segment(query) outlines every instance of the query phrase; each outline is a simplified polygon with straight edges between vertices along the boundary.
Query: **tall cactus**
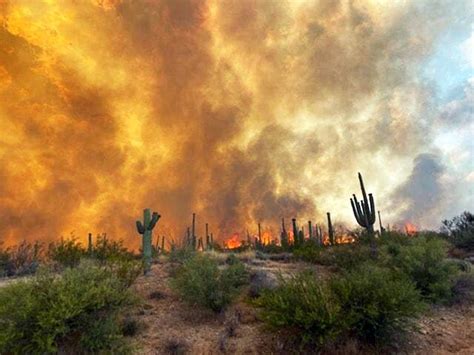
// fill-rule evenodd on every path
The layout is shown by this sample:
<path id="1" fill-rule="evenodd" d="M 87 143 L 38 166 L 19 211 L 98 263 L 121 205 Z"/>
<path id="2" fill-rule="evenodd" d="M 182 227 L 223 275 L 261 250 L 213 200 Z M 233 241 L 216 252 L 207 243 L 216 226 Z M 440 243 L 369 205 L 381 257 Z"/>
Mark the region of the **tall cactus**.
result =
<path id="1" fill-rule="evenodd" d="M 313 239 L 313 229 L 311 220 L 309 221 L 308 222 L 309 236 L 309 240 L 312 241 Z"/>
<path id="2" fill-rule="evenodd" d="M 281 245 L 285 250 L 287 249 L 289 244 L 288 241 L 288 234 L 286 230 L 285 223 L 284 217 L 283 219 L 282 217 L 282 229 L 280 239 Z"/>
<path id="3" fill-rule="evenodd" d="M 331 219 L 330 212 L 327 212 L 328 230 L 329 240 L 331 245 L 333 245 L 335 244 L 334 231 Z"/>
<path id="4" fill-rule="evenodd" d="M 359 180 L 363 198 L 359 203 L 357 199 L 355 194 L 353 194 L 353 198 L 350 199 L 353 212 L 357 222 L 362 227 L 366 229 L 368 233 L 373 234 L 374 231 L 373 226 L 375 222 L 375 206 L 373 196 L 371 193 L 367 196 L 363 182 L 362 175 L 358 173 Z"/>
<path id="5" fill-rule="evenodd" d="M 380 211 L 378 211 L 378 215 L 379 223 L 380 233 L 381 235 L 385 233 L 386 230 L 385 229 L 383 226 L 381 219 Z"/>
<path id="6" fill-rule="evenodd" d="M 88 254 L 89 256 L 92 255 L 93 251 L 93 244 L 92 237 L 92 233 L 88 233 Z"/>
<path id="7" fill-rule="evenodd" d="M 375 239 L 374 230 L 373 226 L 375 222 L 375 205 L 373 196 L 371 193 L 367 196 L 363 182 L 362 175 L 358 173 L 359 180 L 363 198 L 359 203 L 357 199 L 355 194 L 353 194 L 353 200 L 351 197 L 351 204 L 354 215 L 358 224 L 362 227 L 366 229 L 370 239 L 370 247 L 372 259 L 377 257 L 377 247 Z"/>
<path id="8" fill-rule="evenodd" d="M 259 245 L 261 246 L 263 245 L 262 238 L 261 229 L 261 225 L 262 224 L 258 223 L 258 237 Z"/>
<path id="9" fill-rule="evenodd" d="M 292 222 L 293 236 L 293 245 L 295 246 L 299 246 L 298 231 L 296 223 L 296 219 L 294 218 L 292 218 Z"/>
<path id="10" fill-rule="evenodd" d="M 192 232 L 191 236 L 192 240 L 192 249 L 195 250 L 196 250 L 197 246 L 197 238 L 195 232 L 195 223 L 196 215 L 194 212 L 192 215 Z"/>
<path id="11" fill-rule="evenodd" d="M 136 225 L 138 233 L 142 235 L 142 249 L 144 268 L 144 272 L 146 276 L 151 269 L 152 253 L 152 231 L 161 216 L 156 212 L 151 213 L 150 209 L 146 208 L 148 209 L 144 209 L 144 216 L 143 223 L 137 220 Z"/>

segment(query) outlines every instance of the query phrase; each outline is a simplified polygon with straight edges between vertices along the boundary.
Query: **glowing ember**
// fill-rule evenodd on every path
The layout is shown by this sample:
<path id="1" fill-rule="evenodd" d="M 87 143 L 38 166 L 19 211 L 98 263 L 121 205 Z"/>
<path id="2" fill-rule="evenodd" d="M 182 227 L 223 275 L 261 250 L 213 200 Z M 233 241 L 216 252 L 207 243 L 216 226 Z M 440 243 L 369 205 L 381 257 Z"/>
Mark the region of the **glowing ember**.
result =
<path id="1" fill-rule="evenodd" d="M 414 235 L 417 231 L 417 227 L 413 224 L 409 222 L 408 222 L 406 223 L 405 224 L 405 230 L 407 235 Z"/>

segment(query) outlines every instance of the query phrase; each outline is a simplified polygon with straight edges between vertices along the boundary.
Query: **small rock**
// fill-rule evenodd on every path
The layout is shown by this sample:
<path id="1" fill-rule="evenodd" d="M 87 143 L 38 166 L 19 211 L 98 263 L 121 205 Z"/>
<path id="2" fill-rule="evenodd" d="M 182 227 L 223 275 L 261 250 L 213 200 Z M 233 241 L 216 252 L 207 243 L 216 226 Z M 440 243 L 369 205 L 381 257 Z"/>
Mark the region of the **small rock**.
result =
<path id="1" fill-rule="evenodd" d="M 262 270 L 257 270 L 251 275 L 249 293 L 249 297 L 256 297 L 260 296 L 263 290 L 268 289 L 275 289 L 278 285 L 278 280 L 275 274 Z"/>

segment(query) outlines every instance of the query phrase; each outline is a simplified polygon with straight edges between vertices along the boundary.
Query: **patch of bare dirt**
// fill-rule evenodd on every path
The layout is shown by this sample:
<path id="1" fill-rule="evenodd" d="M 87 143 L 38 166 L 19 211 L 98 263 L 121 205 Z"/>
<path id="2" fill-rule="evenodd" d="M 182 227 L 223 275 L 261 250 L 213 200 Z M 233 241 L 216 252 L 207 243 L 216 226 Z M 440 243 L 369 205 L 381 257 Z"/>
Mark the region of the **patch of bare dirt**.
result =
<path id="1" fill-rule="evenodd" d="M 469 355 L 474 354 L 474 305 L 469 306 L 458 306 L 434 309 L 430 314 L 421 318 L 418 323 L 418 330 L 412 333 L 409 340 L 409 352 L 415 354 L 464 354 Z"/>

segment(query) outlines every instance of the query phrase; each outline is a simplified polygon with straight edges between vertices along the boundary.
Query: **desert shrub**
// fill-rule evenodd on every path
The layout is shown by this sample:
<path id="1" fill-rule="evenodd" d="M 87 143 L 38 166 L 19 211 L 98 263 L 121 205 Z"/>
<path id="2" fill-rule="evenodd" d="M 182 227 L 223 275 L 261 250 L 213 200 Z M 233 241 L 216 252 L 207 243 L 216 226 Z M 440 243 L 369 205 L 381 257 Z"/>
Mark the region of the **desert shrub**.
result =
<path id="1" fill-rule="evenodd" d="M 135 259 L 135 255 L 126 249 L 123 245 L 123 240 L 114 240 L 108 239 L 106 235 L 103 235 L 98 235 L 93 246 L 92 257 L 101 263 L 104 264 L 108 262 L 112 262 L 118 260 L 131 260 Z"/>
<path id="2" fill-rule="evenodd" d="M 169 254 L 169 259 L 167 259 L 171 262 L 182 263 L 192 258 L 196 255 L 196 252 L 191 248 L 187 247 L 183 247 L 179 248 L 176 247 L 172 248 Z"/>
<path id="3" fill-rule="evenodd" d="M 467 250 L 468 251 L 474 251 L 474 215 L 471 213 L 466 211 L 460 215 L 455 217 L 452 219 L 443 221 L 442 231 L 445 235 L 448 241 L 458 248 Z"/>
<path id="4" fill-rule="evenodd" d="M 411 239 L 409 244 L 400 245 L 396 253 L 391 252 L 391 258 L 387 261 L 387 265 L 393 269 L 409 276 L 421 293 L 424 298 L 433 302 L 439 302 L 448 300 L 451 295 L 451 290 L 459 268 L 446 260 L 447 250 L 447 245 L 442 239 L 435 237 L 430 237 L 420 236 Z"/>
<path id="5" fill-rule="evenodd" d="M 261 317 L 271 328 L 279 330 L 292 341 L 304 347 L 310 345 L 323 346 L 346 339 L 353 336 L 362 342 L 372 344 L 376 343 L 381 344 L 391 339 L 391 336 L 408 327 L 412 320 L 425 306 L 421 299 L 420 293 L 410 279 L 404 275 L 390 269 L 378 266 L 370 262 L 325 282 L 306 272 L 298 274 L 286 280 L 281 278 L 278 288 L 264 290 L 261 297 L 256 300 L 256 304 L 261 308 Z"/>
<path id="6" fill-rule="evenodd" d="M 30 280 L 17 282 L 0 289 L 0 353 L 46 353 L 57 352 L 63 349 L 72 349 L 76 352 L 96 352 L 102 350 L 123 351 L 123 345 L 119 319 L 122 310 L 133 304 L 134 299 L 127 288 L 127 283 L 110 270 L 87 263 L 73 269 L 67 269 L 60 276 L 47 272 L 42 272 Z"/>
<path id="7" fill-rule="evenodd" d="M 287 280 L 281 278 L 279 287 L 273 290 L 264 290 L 262 295 L 256 302 L 261 309 L 261 316 L 267 325 L 276 330 L 283 330 L 285 335 L 303 346 L 308 345 L 323 345 L 334 340 L 345 331 L 348 325 L 341 313 L 341 305 L 328 286 L 319 280 L 311 273 L 300 273 Z"/>
<path id="8" fill-rule="evenodd" d="M 404 233 L 397 231 L 386 231 L 380 235 L 377 239 L 377 243 L 381 246 L 388 245 L 405 245 L 409 244 L 412 237 L 408 236 Z"/>
<path id="9" fill-rule="evenodd" d="M 228 265 L 232 265 L 236 264 L 240 262 L 239 258 L 234 254 L 233 253 L 229 255 L 228 255 L 225 261 L 226 264 Z"/>
<path id="10" fill-rule="evenodd" d="M 323 248 L 313 241 L 307 241 L 302 245 L 293 249 L 293 256 L 297 259 L 312 263 L 321 263 L 321 253 L 323 252 Z"/>
<path id="11" fill-rule="evenodd" d="M 50 243 L 48 249 L 48 257 L 58 268 L 75 267 L 80 263 L 82 257 L 86 255 L 86 251 L 79 242 L 76 238 L 72 237 L 68 239 L 62 238 L 58 241 Z"/>
<path id="12" fill-rule="evenodd" d="M 139 260 L 116 259 L 107 262 L 104 267 L 114 273 L 121 281 L 126 287 L 130 287 L 133 283 L 137 277 L 143 273 L 143 263 Z"/>
<path id="13" fill-rule="evenodd" d="M 35 273 L 39 265 L 43 250 L 43 245 L 38 242 L 31 244 L 24 241 L 19 244 L 5 249 L 0 248 L 0 277 L 22 276 Z"/>
<path id="14" fill-rule="evenodd" d="M 332 247 L 328 248 L 324 248 L 321 254 L 320 259 L 320 263 L 324 265 L 333 265 L 342 270 L 350 270 L 355 268 L 370 259 L 370 249 L 367 244 L 359 243 L 352 243 L 350 244 L 344 244 L 336 245 Z"/>
<path id="15" fill-rule="evenodd" d="M 409 324 L 410 318 L 415 316 L 424 308 L 419 292 L 409 278 L 402 274 L 375 265 L 371 263 L 367 263 L 354 270 L 347 272 L 342 276 L 331 281 L 331 287 L 341 306 L 341 311 L 349 326 L 350 332 L 362 341 L 370 343 L 382 343 L 390 339 L 391 335 L 405 329 Z"/>
<path id="16" fill-rule="evenodd" d="M 223 310 L 238 294 L 240 287 L 247 282 L 247 273 L 244 266 L 240 261 L 233 264 L 222 270 L 219 269 L 218 264 L 214 259 L 204 255 L 197 255 L 184 261 L 183 265 L 178 269 L 172 280 L 172 287 L 179 293 L 182 298 L 191 303 L 200 305 L 208 308 L 216 312 Z"/>

